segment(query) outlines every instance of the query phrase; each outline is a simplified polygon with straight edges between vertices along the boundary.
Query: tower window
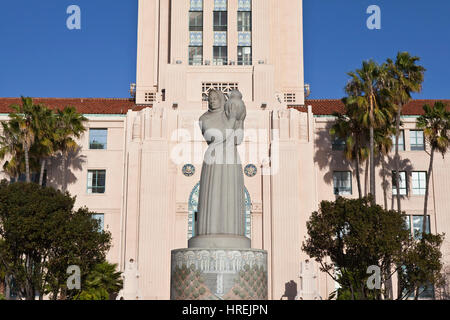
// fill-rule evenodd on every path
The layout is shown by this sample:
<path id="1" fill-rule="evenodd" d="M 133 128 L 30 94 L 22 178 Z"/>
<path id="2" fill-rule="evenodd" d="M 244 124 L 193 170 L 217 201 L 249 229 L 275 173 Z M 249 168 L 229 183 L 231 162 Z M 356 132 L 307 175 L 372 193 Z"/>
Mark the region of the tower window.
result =
<path id="1" fill-rule="evenodd" d="M 238 12 L 237 20 L 238 22 L 238 32 L 248 32 L 252 31 L 252 25 L 251 12 L 243 11 L 242 12 Z"/>
<path id="2" fill-rule="evenodd" d="M 203 12 L 189 12 L 189 31 L 203 31 Z"/>
<path id="3" fill-rule="evenodd" d="M 228 22 L 227 13 L 226 11 L 214 11 L 214 31 L 227 31 Z"/>
<path id="4" fill-rule="evenodd" d="M 237 57 L 238 61 L 238 65 L 252 65 L 252 52 L 251 47 L 238 47 L 238 55 Z"/>
<path id="5" fill-rule="evenodd" d="M 190 46 L 189 49 L 189 65 L 202 65 L 203 57 L 203 47 L 201 46 Z"/>
<path id="6" fill-rule="evenodd" d="M 213 65 L 227 65 L 227 46 L 214 46 L 213 49 Z"/>

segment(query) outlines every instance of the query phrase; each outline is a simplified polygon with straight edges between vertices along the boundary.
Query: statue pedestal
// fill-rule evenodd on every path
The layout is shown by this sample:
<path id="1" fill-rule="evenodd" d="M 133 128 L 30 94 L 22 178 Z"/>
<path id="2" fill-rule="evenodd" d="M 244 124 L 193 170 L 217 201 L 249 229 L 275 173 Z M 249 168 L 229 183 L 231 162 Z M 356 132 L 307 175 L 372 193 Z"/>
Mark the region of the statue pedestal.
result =
<path id="1" fill-rule="evenodd" d="M 204 248 L 175 249 L 171 253 L 171 300 L 268 300 L 267 274 L 267 252 L 262 250 L 248 249 Z"/>

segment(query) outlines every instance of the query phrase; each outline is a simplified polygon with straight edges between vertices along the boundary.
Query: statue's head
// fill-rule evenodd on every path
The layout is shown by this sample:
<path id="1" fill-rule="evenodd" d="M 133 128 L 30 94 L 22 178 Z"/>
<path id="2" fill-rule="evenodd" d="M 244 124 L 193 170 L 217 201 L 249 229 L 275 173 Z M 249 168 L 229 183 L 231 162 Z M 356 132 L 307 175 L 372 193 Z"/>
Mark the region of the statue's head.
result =
<path id="1" fill-rule="evenodd" d="M 209 93 L 208 99 L 209 105 L 209 110 L 212 111 L 216 111 L 222 109 L 223 109 L 225 102 L 225 96 L 219 91 L 215 90 L 211 90 Z"/>
<path id="2" fill-rule="evenodd" d="M 238 99 L 242 100 L 242 93 L 238 90 L 232 90 L 231 92 L 230 90 L 229 97 L 231 99 Z"/>

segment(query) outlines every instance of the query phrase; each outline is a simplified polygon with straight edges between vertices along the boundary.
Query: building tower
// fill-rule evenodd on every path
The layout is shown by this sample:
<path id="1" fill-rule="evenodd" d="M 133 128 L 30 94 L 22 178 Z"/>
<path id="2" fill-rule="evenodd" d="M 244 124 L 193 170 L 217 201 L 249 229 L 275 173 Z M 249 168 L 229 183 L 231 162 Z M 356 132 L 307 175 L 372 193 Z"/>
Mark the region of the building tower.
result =
<path id="1" fill-rule="evenodd" d="M 126 181 L 123 191 L 125 202 L 121 227 L 121 266 L 133 260 L 139 276 L 135 295 L 147 299 L 168 299 L 170 295 L 170 250 L 187 247 L 188 238 L 194 235 L 195 209 L 205 144 L 196 122 L 208 108 L 205 99 L 212 88 L 225 92 L 237 88 L 242 92 L 247 109 L 246 136 L 239 155 L 246 174 L 244 178 L 248 217 L 248 235 L 251 239 L 252 248 L 266 250 L 268 254 L 268 285 L 269 299 L 280 299 L 285 293 L 286 283 L 299 283 L 301 264 L 306 258 L 301 252 L 301 244 L 306 231 L 306 221 L 316 204 L 314 165 L 314 124 L 311 109 L 305 107 L 301 113 L 287 105 L 304 106 L 302 11 L 302 0 L 279 1 L 273 0 L 139 0 L 136 96 L 136 104 L 144 108 L 140 111 L 129 111 L 127 116 L 126 159 Z M 181 147 L 195 152 L 192 158 L 174 160 L 174 155 L 179 153 Z"/>

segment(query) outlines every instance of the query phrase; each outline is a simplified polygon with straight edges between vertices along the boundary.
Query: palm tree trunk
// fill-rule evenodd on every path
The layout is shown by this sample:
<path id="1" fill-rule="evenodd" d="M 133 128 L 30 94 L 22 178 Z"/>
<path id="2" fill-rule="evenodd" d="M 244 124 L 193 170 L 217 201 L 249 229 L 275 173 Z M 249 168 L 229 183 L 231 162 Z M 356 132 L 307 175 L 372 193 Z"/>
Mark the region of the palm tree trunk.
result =
<path id="1" fill-rule="evenodd" d="M 375 204 L 376 202 L 375 178 L 375 172 L 374 151 L 374 129 L 372 124 L 370 127 L 370 192 L 373 197 L 372 203 Z"/>
<path id="2" fill-rule="evenodd" d="M 41 167 L 39 181 L 39 185 L 42 186 L 43 186 L 44 170 L 45 172 L 46 161 L 47 160 L 43 159 L 41 161 Z"/>
<path id="3" fill-rule="evenodd" d="M 395 165 L 396 187 L 397 209 L 400 214 L 401 210 L 401 204 L 400 189 L 399 184 L 400 186 L 400 165 L 399 146 L 400 126 L 401 114 L 401 110 L 402 106 L 401 103 L 398 107 L 396 119 L 396 133 L 395 154 Z"/>
<path id="4" fill-rule="evenodd" d="M 66 168 L 67 158 L 67 154 L 64 152 L 62 155 L 62 191 L 65 192 L 66 190 Z"/>
<path id="5" fill-rule="evenodd" d="M 356 175 L 357 183 L 359 198 L 360 200 L 362 197 L 361 179 L 360 177 L 360 163 L 359 150 L 359 146 L 357 146 L 356 159 Z"/>
<path id="6" fill-rule="evenodd" d="M 383 191 L 384 205 L 384 209 L 387 210 L 388 210 L 387 195 L 386 189 L 387 191 L 386 174 L 385 163 L 384 156 L 385 155 L 381 154 L 381 162 L 382 168 L 383 186 Z"/>
<path id="7" fill-rule="evenodd" d="M 425 235 L 427 228 L 427 211 L 429 192 L 429 188 L 430 180 L 433 168 L 434 157 L 435 149 L 436 148 L 432 147 L 430 157 L 430 161 L 427 175 L 426 180 L 426 187 L 424 203 L 424 210 L 423 223 L 423 227 L 422 231 Z"/>
<path id="8" fill-rule="evenodd" d="M 26 170 L 26 182 L 29 183 L 31 182 L 30 172 L 29 159 L 29 149 L 26 143 L 24 143 L 25 162 Z"/>

